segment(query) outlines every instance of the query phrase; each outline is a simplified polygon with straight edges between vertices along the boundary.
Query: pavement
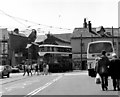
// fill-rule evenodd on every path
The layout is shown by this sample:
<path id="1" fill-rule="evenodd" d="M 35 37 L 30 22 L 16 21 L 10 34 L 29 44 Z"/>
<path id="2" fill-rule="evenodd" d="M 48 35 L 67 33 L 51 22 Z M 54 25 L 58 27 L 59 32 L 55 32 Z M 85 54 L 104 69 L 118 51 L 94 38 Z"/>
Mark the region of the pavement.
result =
<path id="1" fill-rule="evenodd" d="M 10 78 L 5 77 L 2 79 L 0 79 L 0 85 L 6 84 L 10 82 L 15 82 L 13 81 L 21 80 L 27 78 L 27 76 L 23 76 L 23 73 L 11 73 L 10 76 Z"/>

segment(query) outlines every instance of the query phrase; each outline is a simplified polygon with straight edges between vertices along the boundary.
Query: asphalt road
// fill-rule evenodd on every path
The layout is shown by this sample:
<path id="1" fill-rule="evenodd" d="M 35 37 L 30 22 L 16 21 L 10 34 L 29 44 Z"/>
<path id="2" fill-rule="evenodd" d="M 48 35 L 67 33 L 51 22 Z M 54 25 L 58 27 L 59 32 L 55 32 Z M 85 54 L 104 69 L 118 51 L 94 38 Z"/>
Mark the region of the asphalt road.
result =
<path id="1" fill-rule="evenodd" d="M 43 75 L 36 76 L 38 75 L 28 76 L 22 76 L 22 74 L 17 75 L 9 77 L 11 78 L 0 79 L 2 82 L 0 86 L 1 87 L 0 92 L 1 95 L 22 95 L 24 97 L 36 95 L 118 95 L 118 91 L 113 91 L 112 87 L 112 83 L 110 77 L 109 80 L 109 84 L 108 91 L 102 91 L 100 85 L 95 84 L 95 79 L 88 76 L 86 71 L 79 71 L 75 72 L 61 73 L 56 73 L 45 76 Z"/>

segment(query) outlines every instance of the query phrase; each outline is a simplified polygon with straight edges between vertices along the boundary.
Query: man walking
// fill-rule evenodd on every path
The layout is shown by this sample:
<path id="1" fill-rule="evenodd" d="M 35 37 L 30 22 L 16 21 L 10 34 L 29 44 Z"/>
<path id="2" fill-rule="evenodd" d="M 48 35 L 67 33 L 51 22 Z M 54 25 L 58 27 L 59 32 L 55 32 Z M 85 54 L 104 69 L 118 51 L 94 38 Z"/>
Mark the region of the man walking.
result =
<path id="1" fill-rule="evenodd" d="M 120 90 L 120 59 L 118 59 L 116 54 L 114 53 L 113 52 L 112 57 L 113 57 L 110 63 L 110 68 L 109 66 L 110 71 L 110 75 L 112 79 L 114 91 L 116 91 L 116 87 L 119 92 Z"/>
<path id="2" fill-rule="evenodd" d="M 27 71 L 28 76 L 29 75 L 27 62 L 25 62 L 24 65 L 24 73 L 23 75 L 24 77 Z"/>
<path id="3" fill-rule="evenodd" d="M 101 56 L 100 60 L 99 60 L 97 65 L 98 65 L 96 69 L 97 73 L 100 75 L 101 79 L 101 86 L 103 91 L 108 89 L 108 70 L 109 62 L 110 62 L 107 56 L 106 55 L 106 51 L 103 50 L 102 52 L 102 56 Z"/>
<path id="4" fill-rule="evenodd" d="M 28 68 L 28 77 L 30 72 L 32 77 L 32 67 L 29 63 Z"/>

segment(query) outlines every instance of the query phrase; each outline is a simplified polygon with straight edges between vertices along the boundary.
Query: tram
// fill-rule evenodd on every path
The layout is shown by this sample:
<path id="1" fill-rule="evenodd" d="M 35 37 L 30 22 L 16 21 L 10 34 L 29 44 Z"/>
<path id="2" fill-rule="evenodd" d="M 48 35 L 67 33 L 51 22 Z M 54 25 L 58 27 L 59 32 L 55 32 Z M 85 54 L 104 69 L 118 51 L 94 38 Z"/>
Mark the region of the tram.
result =
<path id="1" fill-rule="evenodd" d="M 54 45 L 49 44 L 45 44 L 43 45 L 39 45 L 39 53 L 38 51 L 40 58 L 40 60 L 42 60 L 48 63 L 49 67 L 49 72 L 61 72 L 72 71 L 73 67 L 72 69 L 72 50 L 71 46 Z"/>

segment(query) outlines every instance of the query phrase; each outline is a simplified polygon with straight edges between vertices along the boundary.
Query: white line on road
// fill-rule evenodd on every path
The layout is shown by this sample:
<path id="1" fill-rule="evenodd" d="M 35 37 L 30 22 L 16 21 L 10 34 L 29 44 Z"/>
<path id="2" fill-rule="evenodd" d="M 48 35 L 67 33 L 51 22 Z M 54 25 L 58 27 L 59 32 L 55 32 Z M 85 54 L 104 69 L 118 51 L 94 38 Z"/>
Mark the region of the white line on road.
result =
<path id="1" fill-rule="evenodd" d="M 47 83 L 43 86 L 38 88 L 39 89 L 36 89 L 25 96 L 23 97 L 30 97 L 36 94 L 49 86 L 61 78 L 62 78 L 62 75 L 58 77 Z"/>
<path id="2" fill-rule="evenodd" d="M 77 75 L 88 75 L 88 73 L 87 72 L 84 72 L 80 73 L 67 73 L 63 74 L 66 76 Z"/>

